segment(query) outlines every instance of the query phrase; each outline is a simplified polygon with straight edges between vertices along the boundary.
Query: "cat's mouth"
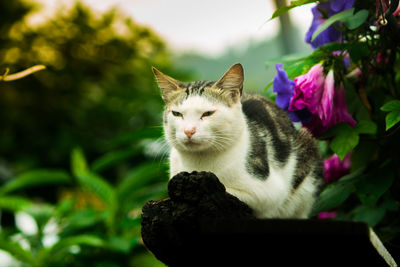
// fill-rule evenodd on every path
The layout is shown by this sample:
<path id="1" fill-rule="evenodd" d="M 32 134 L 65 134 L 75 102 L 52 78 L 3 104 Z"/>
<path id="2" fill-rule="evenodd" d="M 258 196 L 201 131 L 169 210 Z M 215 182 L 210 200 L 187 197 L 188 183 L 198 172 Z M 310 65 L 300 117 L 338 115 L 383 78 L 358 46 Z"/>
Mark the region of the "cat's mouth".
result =
<path id="1" fill-rule="evenodd" d="M 193 140 L 194 139 L 186 139 L 184 142 L 185 145 L 188 146 L 197 146 L 201 145 L 201 143 Z"/>

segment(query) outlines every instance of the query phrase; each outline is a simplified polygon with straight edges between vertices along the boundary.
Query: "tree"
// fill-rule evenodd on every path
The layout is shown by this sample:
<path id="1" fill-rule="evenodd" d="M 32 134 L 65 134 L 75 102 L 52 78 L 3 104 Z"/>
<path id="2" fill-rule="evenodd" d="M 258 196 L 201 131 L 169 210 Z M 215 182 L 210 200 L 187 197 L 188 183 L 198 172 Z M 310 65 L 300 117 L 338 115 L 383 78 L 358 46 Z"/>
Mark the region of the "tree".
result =
<path id="1" fill-rule="evenodd" d="M 90 158 L 103 152 L 113 138 L 152 125 L 159 124 L 162 105 L 151 71 L 151 65 L 156 65 L 161 68 L 169 68 L 170 64 L 168 51 L 163 41 L 149 29 L 138 25 L 131 19 L 125 18 L 115 9 L 96 17 L 90 10 L 81 4 L 77 4 L 66 13 L 59 11 L 54 18 L 41 25 L 33 26 L 27 25 L 24 19 L 31 7 L 27 6 L 20 1 L 0 2 L 0 58 L 3 68 L 9 67 L 12 73 L 39 63 L 47 66 L 47 70 L 11 84 L 0 84 L 0 120 L 2 124 L 0 131 L 1 160 L 5 166 L 11 165 L 16 172 L 35 166 L 65 166 L 72 147 L 77 145 L 82 147 Z"/>

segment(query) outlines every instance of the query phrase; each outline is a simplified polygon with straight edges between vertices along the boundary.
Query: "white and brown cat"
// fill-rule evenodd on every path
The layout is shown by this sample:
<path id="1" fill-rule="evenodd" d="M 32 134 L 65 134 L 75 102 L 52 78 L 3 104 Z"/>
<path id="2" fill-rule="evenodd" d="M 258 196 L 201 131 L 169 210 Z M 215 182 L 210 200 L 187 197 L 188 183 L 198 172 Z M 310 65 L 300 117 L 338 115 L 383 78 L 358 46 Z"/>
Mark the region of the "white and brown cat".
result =
<path id="1" fill-rule="evenodd" d="M 164 131 L 166 140 L 171 147 L 170 158 L 170 176 L 172 177 L 180 172 L 205 171 L 213 172 L 225 186 L 228 193 L 232 194 L 251 207 L 258 218 L 307 218 L 316 199 L 323 181 L 322 177 L 322 164 L 315 140 L 305 129 L 296 130 L 286 113 L 275 105 L 272 101 L 260 95 L 242 93 L 244 77 L 242 64 L 234 64 L 217 82 L 208 81 L 182 82 L 168 76 L 153 68 L 164 101 L 166 105 L 164 113 Z"/>

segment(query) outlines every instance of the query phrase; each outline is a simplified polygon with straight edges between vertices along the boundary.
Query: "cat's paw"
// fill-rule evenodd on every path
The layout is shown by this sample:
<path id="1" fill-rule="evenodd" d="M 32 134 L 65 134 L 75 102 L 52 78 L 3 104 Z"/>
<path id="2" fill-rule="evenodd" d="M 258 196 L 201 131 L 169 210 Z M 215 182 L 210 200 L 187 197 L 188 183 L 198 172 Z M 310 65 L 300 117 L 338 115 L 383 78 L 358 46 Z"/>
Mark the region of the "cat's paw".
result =
<path id="1" fill-rule="evenodd" d="M 175 201 L 182 201 L 192 203 L 198 203 L 203 196 L 217 193 L 225 193 L 225 187 L 212 172 L 197 172 L 195 171 L 190 173 L 184 172 L 179 173 L 172 178 L 169 182 L 168 187 L 168 192 L 171 199 Z"/>

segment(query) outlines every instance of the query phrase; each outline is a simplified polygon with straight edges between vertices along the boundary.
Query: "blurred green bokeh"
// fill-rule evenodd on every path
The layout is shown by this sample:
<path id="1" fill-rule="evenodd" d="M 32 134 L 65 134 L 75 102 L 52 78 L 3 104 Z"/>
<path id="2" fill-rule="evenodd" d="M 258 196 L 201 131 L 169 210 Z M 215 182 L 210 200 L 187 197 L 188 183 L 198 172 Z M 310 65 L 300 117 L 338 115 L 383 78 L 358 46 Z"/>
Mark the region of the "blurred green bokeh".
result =
<path id="1" fill-rule="evenodd" d="M 16 259 L 31 266 L 89 266 L 127 266 L 162 266 L 140 243 L 140 208 L 148 200 L 166 196 L 167 169 L 162 155 L 156 154 L 166 149 L 159 140 L 162 134 L 160 126 L 163 105 L 151 69 L 152 64 L 182 80 L 189 76 L 171 67 L 170 53 L 162 40 L 148 28 L 139 25 L 115 9 L 99 15 L 79 3 L 69 10 L 61 10 L 52 18 L 41 24 L 29 26 L 27 16 L 35 7 L 22 1 L 0 1 L 0 76 L 8 68 L 13 73 L 38 64 L 47 65 L 46 70 L 16 81 L 0 83 L 0 206 L 1 219 L 0 249 L 9 253 Z M 21 213 L 30 216 L 39 229 L 33 233 L 26 232 L 13 221 Z M 50 223 L 57 226 L 56 240 L 46 245 L 45 239 L 48 234 L 46 228 Z M 29 243 L 29 248 L 21 247 L 22 242 Z"/>
<path id="2" fill-rule="evenodd" d="M 162 104 L 151 70 L 152 64 L 173 74 L 169 54 L 163 41 L 148 28 L 136 24 L 132 19 L 123 17 L 117 10 L 112 10 L 100 16 L 96 15 L 82 4 L 78 4 L 68 12 L 61 10 L 54 17 L 43 24 L 31 26 L 26 23 L 25 16 L 29 13 L 30 7 L 20 1 L 1 1 L 0 6 L 0 73 L 8 66 L 12 73 L 36 64 L 43 64 L 47 66 L 47 70 L 12 83 L 2 83 L 0 93 L 0 144 L 1 150 L 0 161 L 5 169 L 21 171 L 37 166 L 55 167 L 64 166 L 72 147 L 79 145 L 90 158 L 108 150 L 109 141 L 117 136 L 160 123 Z"/>

